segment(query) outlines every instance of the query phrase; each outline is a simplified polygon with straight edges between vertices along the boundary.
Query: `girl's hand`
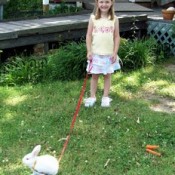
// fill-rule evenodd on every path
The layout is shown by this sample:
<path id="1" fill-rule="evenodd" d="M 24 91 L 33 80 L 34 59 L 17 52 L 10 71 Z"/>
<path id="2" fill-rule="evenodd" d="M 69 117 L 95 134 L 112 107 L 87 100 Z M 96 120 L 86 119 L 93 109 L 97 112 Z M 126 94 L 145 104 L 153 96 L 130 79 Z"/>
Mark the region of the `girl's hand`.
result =
<path id="1" fill-rule="evenodd" d="M 92 60 L 92 53 L 88 52 L 87 54 L 87 58 L 88 60 Z"/>
<path id="2" fill-rule="evenodd" d="M 117 55 L 115 54 L 113 54 L 111 58 L 111 60 L 112 64 L 116 62 L 117 58 Z"/>

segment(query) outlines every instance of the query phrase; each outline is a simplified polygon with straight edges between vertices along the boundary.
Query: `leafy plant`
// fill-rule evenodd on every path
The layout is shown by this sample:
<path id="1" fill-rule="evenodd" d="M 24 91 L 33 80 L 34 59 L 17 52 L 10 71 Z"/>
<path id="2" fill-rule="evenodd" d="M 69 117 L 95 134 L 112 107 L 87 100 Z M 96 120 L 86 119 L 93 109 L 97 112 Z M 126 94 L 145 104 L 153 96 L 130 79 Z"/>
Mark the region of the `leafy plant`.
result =
<path id="1" fill-rule="evenodd" d="M 35 83 L 40 82 L 44 80 L 57 80 L 55 79 L 64 80 L 76 80 L 84 77 L 85 73 L 86 65 L 86 49 L 85 42 L 83 41 L 78 42 L 80 43 L 72 42 L 71 42 L 61 47 L 53 53 L 47 55 L 47 58 L 46 56 L 38 58 L 31 56 L 29 57 L 17 56 L 13 58 L 4 64 L 1 69 L 0 84 L 3 85 L 10 85 L 28 83 Z"/>
<path id="2" fill-rule="evenodd" d="M 156 42 L 153 38 L 146 38 L 148 39 L 143 39 L 137 40 L 139 39 L 130 40 L 126 40 L 122 42 L 121 43 L 119 51 L 119 55 L 122 60 L 124 67 L 125 71 L 127 69 L 132 69 L 132 70 L 140 68 L 145 66 L 149 64 L 153 64 L 155 62 L 155 58 Z"/>
<path id="3" fill-rule="evenodd" d="M 16 16 L 20 14 L 18 13 L 21 11 L 34 11 L 42 9 L 42 0 L 11 0 L 7 2 L 4 6 L 4 17 L 5 19 L 10 18 L 18 17 Z"/>
<path id="4" fill-rule="evenodd" d="M 57 14 L 66 14 L 64 13 L 68 14 L 67 13 L 69 14 L 74 12 L 78 12 L 78 11 L 82 10 L 82 8 L 71 5 L 67 5 L 64 1 L 60 3 L 61 4 L 54 7 L 56 8 L 49 10 L 48 14 L 56 15 Z"/>
<path id="5" fill-rule="evenodd" d="M 80 43 L 72 42 L 71 42 L 64 46 L 60 47 L 56 53 L 52 55 L 49 56 L 48 63 L 48 75 L 50 71 L 50 75 L 52 79 L 69 80 L 73 80 L 82 78 L 85 74 L 86 64 L 86 49 L 85 42 L 83 41 L 78 42 Z"/>
<path id="6" fill-rule="evenodd" d="M 44 80 L 76 80 L 80 79 L 84 77 L 86 73 L 86 47 L 85 42 L 86 41 L 82 40 L 78 42 L 73 41 L 73 42 L 66 43 L 58 49 L 40 58 L 30 57 L 29 58 L 25 57 L 20 57 L 18 56 L 13 59 L 2 66 L 0 79 L 0 84 L 22 84 L 28 82 L 35 83 L 40 82 Z M 148 38 L 147 39 L 137 40 L 138 39 L 132 40 L 121 39 L 121 45 L 119 51 L 119 56 L 122 60 L 123 64 L 123 70 L 135 70 L 151 64 L 153 64 L 157 61 L 163 60 L 165 55 L 160 46 L 159 48 L 154 38 Z"/>
<path id="7" fill-rule="evenodd" d="M 15 58 L 14 58 L 9 62 L 2 66 L 0 79 L 0 83 L 1 85 L 5 84 L 8 85 L 21 84 L 31 82 L 31 83 L 35 83 L 42 80 L 45 75 L 44 70 L 45 70 L 46 62 L 47 64 L 46 59 L 42 58 L 43 59 L 38 59 L 30 57 L 30 58 L 16 56 Z"/>
<path id="8" fill-rule="evenodd" d="M 4 18 L 7 19 L 11 19 L 25 17 L 25 18 L 30 17 L 45 16 L 61 14 L 67 14 L 74 13 L 78 12 L 82 10 L 82 8 L 67 4 L 67 3 L 63 1 L 53 9 L 50 9 L 48 13 L 45 13 L 43 14 L 42 0 L 12 0 L 7 2 L 4 7 Z"/>

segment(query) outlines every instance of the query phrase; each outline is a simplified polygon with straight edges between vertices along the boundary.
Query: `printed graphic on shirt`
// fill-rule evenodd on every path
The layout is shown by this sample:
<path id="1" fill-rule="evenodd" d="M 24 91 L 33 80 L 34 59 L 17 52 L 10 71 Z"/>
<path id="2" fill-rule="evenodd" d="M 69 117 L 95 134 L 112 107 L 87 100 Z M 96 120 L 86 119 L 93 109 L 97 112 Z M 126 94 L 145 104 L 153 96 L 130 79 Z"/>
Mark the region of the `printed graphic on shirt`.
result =
<path id="1" fill-rule="evenodd" d="M 114 27 L 112 26 L 108 27 L 104 26 L 99 26 L 101 27 L 94 26 L 93 28 L 93 32 L 96 33 L 113 33 L 114 31 Z"/>

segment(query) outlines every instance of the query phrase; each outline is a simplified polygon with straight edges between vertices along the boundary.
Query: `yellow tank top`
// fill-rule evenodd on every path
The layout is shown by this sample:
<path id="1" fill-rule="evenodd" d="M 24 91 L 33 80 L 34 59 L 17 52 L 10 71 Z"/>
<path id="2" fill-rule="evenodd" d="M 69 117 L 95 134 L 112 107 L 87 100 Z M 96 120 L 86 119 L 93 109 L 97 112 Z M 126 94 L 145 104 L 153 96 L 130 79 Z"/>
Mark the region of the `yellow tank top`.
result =
<path id="1" fill-rule="evenodd" d="M 115 17 L 114 20 L 99 18 L 101 19 L 96 20 L 94 15 L 91 15 L 91 16 L 93 23 L 92 41 L 92 52 L 93 54 L 104 55 L 111 55 L 113 53 L 114 45 L 114 31 Z"/>

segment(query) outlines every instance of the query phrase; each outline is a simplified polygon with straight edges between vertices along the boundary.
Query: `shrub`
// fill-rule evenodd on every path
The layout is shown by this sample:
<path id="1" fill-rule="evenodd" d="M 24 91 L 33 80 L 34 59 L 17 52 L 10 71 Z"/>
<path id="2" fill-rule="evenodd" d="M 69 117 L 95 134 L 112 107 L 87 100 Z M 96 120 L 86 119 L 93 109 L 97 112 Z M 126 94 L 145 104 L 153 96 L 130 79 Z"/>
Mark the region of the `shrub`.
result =
<path id="1" fill-rule="evenodd" d="M 50 9 L 48 13 L 44 13 L 43 15 L 43 6 L 42 8 L 43 1 L 41 0 L 12 0 L 7 2 L 4 7 L 4 18 L 7 19 L 12 18 L 10 19 L 18 18 L 22 18 L 44 16 L 54 15 L 61 14 L 70 14 L 78 12 L 82 10 L 82 8 L 71 5 L 66 4 L 64 1 L 60 3 L 54 9 Z"/>
<path id="2" fill-rule="evenodd" d="M 17 56 L 13 58 L 1 66 L 0 85 L 11 85 L 27 83 L 37 83 L 46 80 L 52 81 L 53 80 L 77 80 L 84 77 L 86 72 L 85 70 L 86 68 L 86 50 L 85 41 L 84 43 L 83 41 L 78 43 L 74 42 L 68 43 L 67 45 L 63 46 L 56 50 L 56 52 L 54 53 L 49 54 L 43 57 L 37 58 L 33 56 L 29 57 Z"/>
<path id="3" fill-rule="evenodd" d="M 82 10 L 82 8 L 71 5 L 67 5 L 65 2 L 61 2 L 60 5 L 54 7 L 56 8 L 49 10 L 49 12 L 48 13 L 52 15 L 61 14 L 69 14 L 78 12 Z"/>
<path id="4" fill-rule="evenodd" d="M 149 38 L 147 39 L 139 39 L 141 40 L 136 39 L 132 40 L 128 40 L 122 39 L 119 51 L 119 55 L 122 60 L 125 71 L 127 69 L 134 70 L 145 66 L 149 64 L 154 64 L 155 60 L 156 60 L 155 53 L 157 45 L 155 40 L 153 38 Z"/>
<path id="5" fill-rule="evenodd" d="M 82 41 L 78 43 L 74 42 L 69 43 L 66 45 L 59 48 L 56 53 L 49 56 L 48 61 L 48 65 L 47 70 L 48 68 L 48 74 L 50 74 L 51 79 L 70 80 L 74 80 L 82 78 L 85 74 L 86 64 L 86 47 L 85 42 Z"/>
<path id="6" fill-rule="evenodd" d="M 4 19 L 9 18 L 17 16 L 17 12 L 18 13 L 23 10 L 23 11 L 26 10 L 30 10 L 30 11 L 34 10 L 34 11 L 42 9 L 42 0 L 11 0 L 7 2 L 8 3 L 4 5 Z"/>
<path id="7" fill-rule="evenodd" d="M 5 85 L 22 84 L 27 82 L 36 83 L 46 80 L 52 81 L 53 80 L 77 80 L 85 77 L 87 61 L 86 56 L 86 48 L 85 41 L 81 40 L 80 42 L 70 42 L 61 47 L 53 52 L 48 54 L 43 57 L 37 58 L 33 56 L 29 57 L 22 57 L 17 56 L 3 65 L 1 69 L 0 84 Z M 156 40 L 152 38 L 138 40 L 136 39 L 131 41 L 131 40 L 122 39 L 119 51 L 119 55 L 123 62 L 123 70 L 134 70 L 146 66 L 150 64 L 154 64 L 157 60 L 164 57 L 162 53 L 162 48 L 157 46 Z"/>
<path id="8" fill-rule="evenodd" d="M 46 58 L 38 59 L 34 57 L 26 58 L 28 57 L 21 57 L 17 56 L 13 58 L 1 67 L 1 71 L 0 82 L 1 85 L 10 85 L 21 84 L 30 82 L 32 83 L 36 83 L 40 81 L 45 77 L 46 77 L 45 73 L 45 69 L 47 62 L 46 63 Z"/>

